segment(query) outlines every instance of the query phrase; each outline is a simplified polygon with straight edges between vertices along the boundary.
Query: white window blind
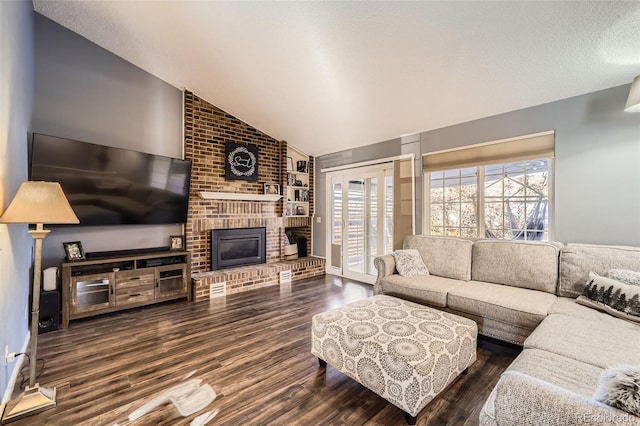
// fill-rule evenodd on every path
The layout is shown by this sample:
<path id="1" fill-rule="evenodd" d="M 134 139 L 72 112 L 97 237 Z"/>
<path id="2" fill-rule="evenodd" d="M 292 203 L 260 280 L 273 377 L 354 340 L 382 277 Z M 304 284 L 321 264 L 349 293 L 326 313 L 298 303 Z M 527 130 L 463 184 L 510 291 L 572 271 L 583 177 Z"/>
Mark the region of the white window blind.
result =
<path id="1" fill-rule="evenodd" d="M 427 172 L 438 170 L 458 169 L 483 165 L 520 161 L 542 158 L 554 158 L 555 142 L 554 131 L 548 132 L 474 145 L 467 147 L 429 153 L 423 155 L 423 170 Z"/>

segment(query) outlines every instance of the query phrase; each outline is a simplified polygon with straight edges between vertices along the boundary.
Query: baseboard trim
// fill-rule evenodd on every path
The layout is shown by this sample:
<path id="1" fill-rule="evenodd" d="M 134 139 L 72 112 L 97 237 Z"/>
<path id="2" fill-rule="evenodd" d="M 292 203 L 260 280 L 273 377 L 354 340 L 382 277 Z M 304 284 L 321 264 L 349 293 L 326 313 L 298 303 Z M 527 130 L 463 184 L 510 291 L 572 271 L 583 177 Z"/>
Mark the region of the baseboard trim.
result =
<path id="1" fill-rule="evenodd" d="M 10 401 L 15 385 L 18 375 L 21 370 L 23 366 L 24 360 L 27 357 L 24 355 L 20 355 L 16 361 L 16 364 L 7 385 L 7 387 L 4 391 L 2 399 L 0 403 L 0 423 L 4 415 L 4 411 L 8 402 Z M 20 352 L 24 353 L 26 352 L 30 342 L 30 331 L 27 332 L 23 346 Z"/>

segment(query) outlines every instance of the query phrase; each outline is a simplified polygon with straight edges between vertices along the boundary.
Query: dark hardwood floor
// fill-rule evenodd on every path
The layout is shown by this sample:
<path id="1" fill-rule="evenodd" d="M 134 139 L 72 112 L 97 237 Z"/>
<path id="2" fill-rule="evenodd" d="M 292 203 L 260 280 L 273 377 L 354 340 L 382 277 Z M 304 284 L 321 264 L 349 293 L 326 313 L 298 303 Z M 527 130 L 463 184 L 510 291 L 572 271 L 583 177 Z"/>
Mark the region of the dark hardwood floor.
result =
<path id="1" fill-rule="evenodd" d="M 315 314 L 372 295 L 372 286 L 332 276 L 318 278 L 295 282 L 289 286 L 274 286 L 198 303 L 177 302 L 121 312 L 84 320 L 72 321 L 69 328 L 39 336 L 39 356 L 47 362 L 39 381 L 42 386 L 57 386 L 57 408 L 11 423 L 15 425 L 188 425 L 197 414 L 216 408 L 220 410 L 212 425 L 405 425 L 403 412 L 330 366 L 319 370 L 317 360 L 310 352 L 310 319 Z M 478 359 L 470 368 L 468 376 L 462 376 L 418 415 L 418 425 L 477 425 L 480 409 L 500 375 L 515 357 L 515 351 L 498 345 L 480 345 Z M 194 370 L 193 378 L 200 378 L 212 386 L 218 396 L 208 408 L 183 419 L 173 405 L 166 405 L 134 422 L 129 422 L 127 418 L 132 411 L 165 389 L 177 383 Z"/>

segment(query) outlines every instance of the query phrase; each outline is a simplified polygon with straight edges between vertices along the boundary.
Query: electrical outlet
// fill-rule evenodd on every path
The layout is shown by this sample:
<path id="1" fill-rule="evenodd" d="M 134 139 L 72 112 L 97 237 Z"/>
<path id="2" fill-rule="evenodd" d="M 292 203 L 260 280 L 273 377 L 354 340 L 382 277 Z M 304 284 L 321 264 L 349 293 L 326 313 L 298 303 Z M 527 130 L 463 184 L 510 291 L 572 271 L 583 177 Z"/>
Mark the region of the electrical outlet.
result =
<path id="1" fill-rule="evenodd" d="M 321 217 L 319 216 L 316 217 L 316 221 L 319 225 L 321 222 Z"/>
<path id="2" fill-rule="evenodd" d="M 16 358 L 16 354 L 12 352 L 10 354 L 8 345 L 6 346 L 5 347 L 5 365 L 14 362 L 15 358 Z"/>

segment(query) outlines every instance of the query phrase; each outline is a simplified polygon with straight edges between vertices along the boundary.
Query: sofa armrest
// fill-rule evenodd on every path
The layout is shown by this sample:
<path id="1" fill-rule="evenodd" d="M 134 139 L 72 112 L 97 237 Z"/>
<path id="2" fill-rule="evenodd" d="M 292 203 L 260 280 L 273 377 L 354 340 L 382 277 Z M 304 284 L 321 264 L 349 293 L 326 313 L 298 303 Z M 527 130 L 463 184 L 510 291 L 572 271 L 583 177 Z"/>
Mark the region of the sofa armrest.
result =
<path id="1" fill-rule="evenodd" d="M 640 425 L 640 419 L 630 414 L 536 378 L 516 371 L 509 371 L 504 373 L 496 386 L 495 413 L 496 424 L 500 425 L 527 424 L 535 425 L 566 426 L 596 424 L 600 426 L 629 425 Z"/>
<path id="2" fill-rule="evenodd" d="M 381 280 L 385 277 L 393 274 L 396 270 L 395 265 L 395 261 L 393 255 L 382 255 L 384 256 L 379 256 L 374 259 L 374 265 L 378 272 L 375 284 L 374 285 L 374 294 L 381 294 L 382 291 L 381 286 Z"/>

